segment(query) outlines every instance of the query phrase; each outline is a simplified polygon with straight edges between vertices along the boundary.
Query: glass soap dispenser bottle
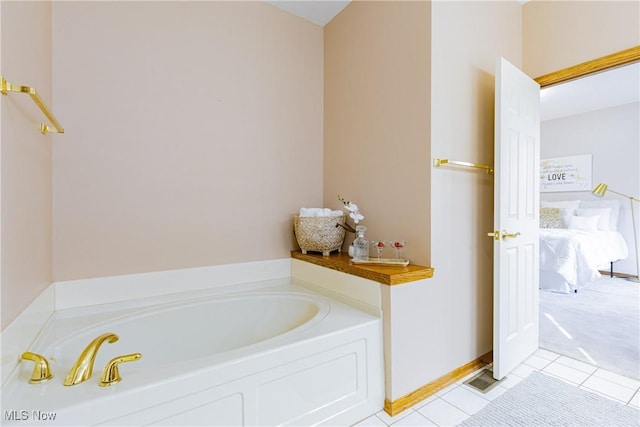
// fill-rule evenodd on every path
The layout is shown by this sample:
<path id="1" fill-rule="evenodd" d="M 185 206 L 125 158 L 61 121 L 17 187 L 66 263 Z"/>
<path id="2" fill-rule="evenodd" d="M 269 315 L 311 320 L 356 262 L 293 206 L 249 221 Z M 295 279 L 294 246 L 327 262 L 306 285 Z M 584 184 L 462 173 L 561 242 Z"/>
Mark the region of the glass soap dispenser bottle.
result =
<path id="1" fill-rule="evenodd" d="M 369 261 L 369 243 L 365 236 L 366 226 L 356 226 L 356 232 L 357 236 L 354 242 L 354 255 L 352 259 L 362 261 Z"/>

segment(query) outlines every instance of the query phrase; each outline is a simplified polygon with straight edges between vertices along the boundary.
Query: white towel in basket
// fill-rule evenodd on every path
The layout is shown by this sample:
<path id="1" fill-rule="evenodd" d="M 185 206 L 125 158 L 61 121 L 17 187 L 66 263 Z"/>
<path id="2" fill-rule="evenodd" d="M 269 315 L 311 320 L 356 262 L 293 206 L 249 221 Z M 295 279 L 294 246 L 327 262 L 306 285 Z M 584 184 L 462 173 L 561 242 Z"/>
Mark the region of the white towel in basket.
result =
<path id="1" fill-rule="evenodd" d="M 328 208 L 300 208 L 299 217 L 313 217 L 336 216 L 342 216 L 343 212 L 339 210 L 332 210 Z"/>

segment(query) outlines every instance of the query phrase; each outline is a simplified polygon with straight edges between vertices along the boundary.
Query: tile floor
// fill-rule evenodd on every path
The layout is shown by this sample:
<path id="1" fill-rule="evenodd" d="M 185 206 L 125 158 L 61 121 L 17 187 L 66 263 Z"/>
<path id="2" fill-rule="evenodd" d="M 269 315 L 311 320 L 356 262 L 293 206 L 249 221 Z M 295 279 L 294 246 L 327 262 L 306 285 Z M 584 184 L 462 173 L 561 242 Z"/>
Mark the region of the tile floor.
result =
<path id="1" fill-rule="evenodd" d="M 560 378 L 568 383 L 633 407 L 640 409 L 640 381 L 628 378 L 564 356 L 543 349 L 539 349 L 520 365 L 501 383 L 485 394 L 484 394 L 462 383 L 476 373 L 471 374 L 412 407 L 393 417 L 382 411 L 360 422 L 354 426 L 360 427 L 377 426 L 383 427 L 390 426 L 456 426 L 488 404 L 491 400 L 504 393 L 535 370 Z"/>

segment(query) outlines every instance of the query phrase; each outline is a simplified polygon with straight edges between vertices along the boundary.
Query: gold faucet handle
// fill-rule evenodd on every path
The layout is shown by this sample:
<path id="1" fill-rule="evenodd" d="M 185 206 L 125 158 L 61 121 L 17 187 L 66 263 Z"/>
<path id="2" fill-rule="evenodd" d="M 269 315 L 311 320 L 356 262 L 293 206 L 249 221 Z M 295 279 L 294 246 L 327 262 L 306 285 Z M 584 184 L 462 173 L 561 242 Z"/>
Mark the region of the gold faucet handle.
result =
<path id="1" fill-rule="evenodd" d="M 36 363 L 32 373 L 29 383 L 36 384 L 48 381 L 53 378 L 48 362 L 45 357 L 35 353 L 29 352 L 25 352 L 21 355 L 21 359 L 26 360 L 30 360 Z"/>
<path id="2" fill-rule="evenodd" d="M 103 370 L 101 380 L 98 386 L 104 387 L 109 386 L 120 381 L 121 379 L 119 372 L 118 366 L 120 363 L 131 362 L 139 360 L 143 356 L 139 353 L 134 353 L 126 355 L 119 356 L 114 358 L 108 362 Z"/>

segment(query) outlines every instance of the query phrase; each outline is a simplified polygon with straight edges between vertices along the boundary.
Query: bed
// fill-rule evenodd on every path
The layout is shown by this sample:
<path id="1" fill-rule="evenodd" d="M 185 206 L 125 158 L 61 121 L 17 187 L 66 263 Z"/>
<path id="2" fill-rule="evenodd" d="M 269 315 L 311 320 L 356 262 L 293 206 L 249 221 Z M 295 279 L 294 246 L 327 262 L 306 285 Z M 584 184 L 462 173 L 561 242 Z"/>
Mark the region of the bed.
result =
<path id="1" fill-rule="evenodd" d="M 611 262 L 624 259 L 628 256 L 628 248 L 622 235 L 617 230 L 619 207 L 617 201 L 564 201 L 560 202 L 541 202 L 540 217 L 540 290 L 565 293 L 576 292 L 601 276 L 599 270 L 608 269 Z"/>

